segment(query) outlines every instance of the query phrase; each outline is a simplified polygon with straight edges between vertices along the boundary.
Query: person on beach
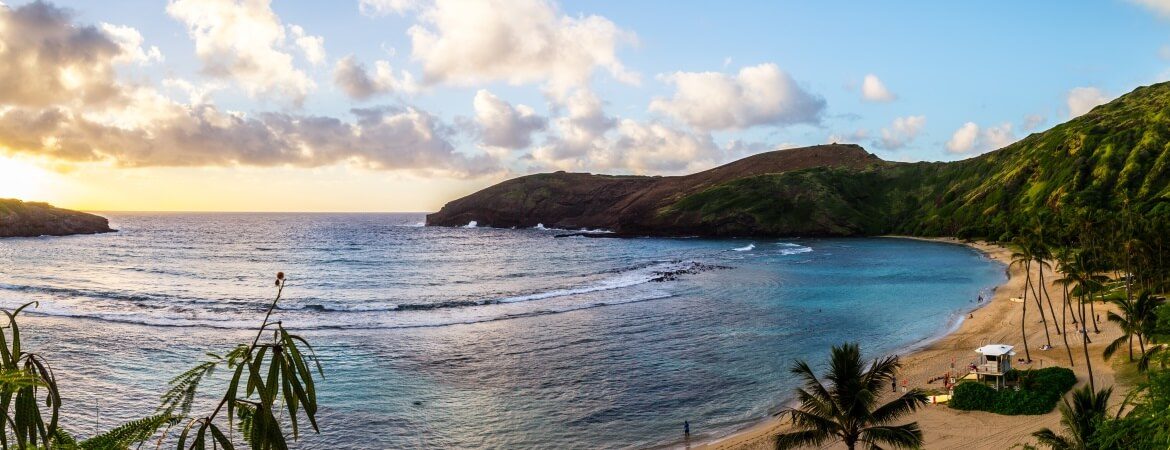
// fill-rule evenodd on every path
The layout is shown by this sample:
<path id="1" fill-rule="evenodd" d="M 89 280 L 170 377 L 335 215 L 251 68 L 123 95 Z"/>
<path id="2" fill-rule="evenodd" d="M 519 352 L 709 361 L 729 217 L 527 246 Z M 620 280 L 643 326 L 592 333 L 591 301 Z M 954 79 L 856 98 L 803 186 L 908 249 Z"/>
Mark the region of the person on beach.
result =
<path id="1" fill-rule="evenodd" d="M 690 435 L 690 430 L 689 421 L 684 421 L 684 437 L 688 439 L 689 439 Z"/>

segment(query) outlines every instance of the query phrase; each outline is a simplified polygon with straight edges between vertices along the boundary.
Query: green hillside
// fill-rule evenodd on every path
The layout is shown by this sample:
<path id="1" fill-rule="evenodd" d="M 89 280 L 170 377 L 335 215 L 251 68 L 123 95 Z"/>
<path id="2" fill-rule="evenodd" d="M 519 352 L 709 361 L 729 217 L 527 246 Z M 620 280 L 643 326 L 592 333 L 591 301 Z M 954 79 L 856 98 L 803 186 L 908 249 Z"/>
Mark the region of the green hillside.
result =
<path id="1" fill-rule="evenodd" d="M 876 164 L 864 169 L 816 168 L 742 178 L 691 194 L 658 211 L 654 222 L 669 223 L 691 216 L 706 226 L 721 228 L 719 234 L 821 234 L 844 235 L 900 234 L 1002 237 L 1037 221 L 1058 216 L 1067 219 L 1093 215 L 1095 211 L 1129 211 L 1148 218 L 1162 218 L 1168 213 L 1166 201 L 1170 196 L 1170 82 L 1142 88 L 1047 131 L 1033 134 L 1010 146 L 968 160 L 946 163 L 896 163 Z"/>

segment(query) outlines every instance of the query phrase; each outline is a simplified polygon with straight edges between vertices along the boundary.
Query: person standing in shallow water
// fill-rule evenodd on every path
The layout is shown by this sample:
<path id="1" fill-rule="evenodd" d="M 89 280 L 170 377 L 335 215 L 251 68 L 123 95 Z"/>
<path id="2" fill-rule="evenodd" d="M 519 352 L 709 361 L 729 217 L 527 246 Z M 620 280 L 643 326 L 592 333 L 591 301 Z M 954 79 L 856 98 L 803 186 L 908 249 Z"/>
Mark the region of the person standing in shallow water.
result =
<path id="1" fill-rule="evenodd" d="M 684 437 L 688 439 L 689 439 L 690 435 L 690 430 L 689 421 L 684 421 Z"/>

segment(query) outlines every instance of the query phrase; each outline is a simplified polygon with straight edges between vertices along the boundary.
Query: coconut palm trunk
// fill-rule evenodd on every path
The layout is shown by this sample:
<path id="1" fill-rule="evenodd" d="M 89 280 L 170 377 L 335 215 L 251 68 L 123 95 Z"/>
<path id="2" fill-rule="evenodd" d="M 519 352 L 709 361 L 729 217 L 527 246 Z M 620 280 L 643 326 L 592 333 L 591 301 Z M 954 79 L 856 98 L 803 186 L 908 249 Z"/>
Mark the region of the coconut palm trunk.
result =
<path id="1" fill-rule="evenodd" d="M 1063 322 L 1058 322 L 1055 315 L 1055 309 L 1051 301 L 1051 297 L 1046 287 L 1044 271 L 1045 261 L 1042 259 L 1038 261 L 1039 265 L 1039 284 L 1041 291 L 1048 304 L 1048 307 L 1052 317 L 1055 330 L 1058 335 L 1062 335 Z"/>
<path id="2" fill-rule="evenodd" d="M 1090 355 L 1088 349 L 1089 342 L 1087 324 L 1085 316 L 1084 298 L 1080 298 L 1081 302 L 1080 308 L 1081 312 L 1081 319 L 1082 333 L 1081 331 L 1083 349 L 1088 373 L 1090 388 L 1095 392 L 1095 384 Z"/>
<path id="3" fill-rule="evenodd" d="M 1072 353 L 1071 347 L 1068 342 L 1066 320 L 1069 301 L 1067 282 L 1059 281 L 1063 288 L 1063 296 L 1061 321 L 1064 326 L 1065 333 L 1062 334 L 1062 338 L 1069 358 L 1070 367 L 1075 367 L 1075 362 Z"/>

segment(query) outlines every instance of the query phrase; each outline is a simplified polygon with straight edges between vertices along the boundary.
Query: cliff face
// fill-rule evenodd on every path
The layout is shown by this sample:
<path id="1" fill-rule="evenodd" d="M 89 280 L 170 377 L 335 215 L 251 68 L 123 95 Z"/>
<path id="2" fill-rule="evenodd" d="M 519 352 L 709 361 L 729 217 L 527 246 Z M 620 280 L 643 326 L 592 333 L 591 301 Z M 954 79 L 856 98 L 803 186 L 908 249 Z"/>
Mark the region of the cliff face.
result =
<path id="1" fill-rule="evenodd" d="M 1155 224 L 1170 224 L 1170 113 L 1170 82 L 1141 88 L 1045 132 L 1033 134 L 1007 147 L 965 160 L 945 163 L 886 163 L 855 145 L 826 145 L 764 153 L 696 174 L 678 177 L 626 177 L 561 173 L 533 175 L 506 181 L 450 203 L 427 218 L 428 225 L 454 226 L 476 221 L 482 226 L 529 227 L 540 224 L 565 228 L 606 228 L 621 234 L 727 236 L 766 235 L 840 236 L 888 234 L 976 236 L 998 239 L 1041 221 L 1083 222 L 1106 212 L 1127 211 Z"/>
<path id="2" fill-rule="evenodd" d="M 56 208 L 45 203 L 29 202 L 13 199 L 0 199 L 0 238 L 11 237 L 60 236 L 78 234 L 90 234 L 112 232 L 107 219 L 96 215 Z"/>

